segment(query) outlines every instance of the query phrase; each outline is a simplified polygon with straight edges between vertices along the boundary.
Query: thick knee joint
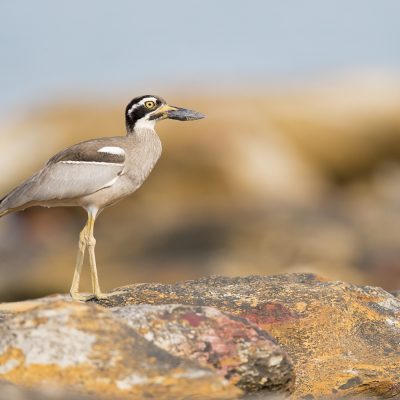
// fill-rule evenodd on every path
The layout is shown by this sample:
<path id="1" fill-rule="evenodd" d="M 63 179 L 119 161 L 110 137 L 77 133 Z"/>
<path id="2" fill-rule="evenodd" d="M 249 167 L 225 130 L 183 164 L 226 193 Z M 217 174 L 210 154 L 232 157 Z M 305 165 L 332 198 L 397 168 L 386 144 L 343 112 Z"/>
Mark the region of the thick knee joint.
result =
<path id="1" fill-rule="evenodd" d="M 82 231 L 80 234 L 79 241 L 79 245 L 81 249 L 87 246 L 94 247 L 96 243 L 96 239 L 94 237 L 87 234 L 86 231 Z"/>
<path id="2" fill-rule="evenodd" d="M 87 246 L 91 247 L 95 247 L 96 243 L 96 239 L 93 237 L 89 237 L 87 241 Z"/>
<path id="3" fill-rule="evenodd" d="M 88 240 L 88 236 L 85 231 L 83 231 L 80 233 L 79 240 L 79 246 L 80 250 L 83 250 L 87 245 Z"/>

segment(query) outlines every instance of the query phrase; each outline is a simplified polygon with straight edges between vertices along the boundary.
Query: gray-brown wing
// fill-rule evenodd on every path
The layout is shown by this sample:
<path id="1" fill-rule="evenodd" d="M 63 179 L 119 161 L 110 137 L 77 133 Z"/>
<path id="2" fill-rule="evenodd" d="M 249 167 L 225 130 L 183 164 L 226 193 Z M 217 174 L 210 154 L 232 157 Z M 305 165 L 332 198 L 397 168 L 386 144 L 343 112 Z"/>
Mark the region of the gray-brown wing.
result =
<path id="1" fill-rule="evenodd" d="M 111 137 L 107 138 L 102 138 L 94 139 L 76 144 L 58 153 L 49 160 L 47 164 L 48 165 L 63 161 L 99 162 L 108 163 L 123 163 L 125 160 L 125 152 L 121 145 L 121 137 Z"/>
<path id="2" fill-rule="evenodd" d="M 118 160 L 115 159 L 115 155 L 105 152 L 98 152 L 96 147 L 105 148 L 103 143 L 101 141 L 92 143 L 92 152 L 94 149 L 94 155 L 98 155 L 103 157 L 103 159 L 96 158 L 96 161 L 91 161 L 87 151 L 87 143 L 76 145 L 62 152 L 50 159 L 44 168 L 10 192 L 0 203 L 0 215 L 13 210 L 24 208 L 35 203 L 44 203 L 56 200 L 68 200 L 94 193 L 104 188 L 112 185 L 118 178 L 122 174 L 124 166 L 123 162 L 124 156 L 122 149 Z"/>
<path id="3" fill-rule="evenodd" d="M 121 174 L 123 170 L 123 164 L 112 163 L 84 162 L 63 161 L 47 166 L 39 173 L 36 182 L 29 191 L 33 197 L 34 201 L 69 199 L 87 195 L 112 185 Z"/>
<path id="4" fill-rule="evenodd" d="M 122 173 L 123 169 L 123 164 L 97 163 L 59 162 L 47 166 L 36 174 L 9 193 L 2 201 L 0 205 L 0 214 L 7 210 L 19 209 L 30 203 L 43 203 L 58 200 L 67 200 L 87 195 L 112 185 Z"/>

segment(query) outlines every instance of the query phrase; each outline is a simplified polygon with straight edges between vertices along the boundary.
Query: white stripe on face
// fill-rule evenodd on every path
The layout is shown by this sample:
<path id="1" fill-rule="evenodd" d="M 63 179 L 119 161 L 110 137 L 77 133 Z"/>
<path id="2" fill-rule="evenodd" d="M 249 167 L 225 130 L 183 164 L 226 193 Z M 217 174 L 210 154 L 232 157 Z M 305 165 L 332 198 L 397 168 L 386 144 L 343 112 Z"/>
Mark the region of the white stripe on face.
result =
<path id="1" fill-rule="evenodd" d="M 98 150 L 98 152 L 111 154 L 118 155 L 125 155 L 125 151 L 120 147 L 114 146 L 106 146 Z"/>
<path id="2" fill-rule="evenodd" d="M 140 101 L 141 102 L 135 104 L 128 110 L 128 114 L 130 114 L 137 108 L 143 105 L 147 101 L 154 101 L 155 104 L 157 101 L 157 99 L 155 97 L 151 96 L 147 97 L 146 97 Z"/>

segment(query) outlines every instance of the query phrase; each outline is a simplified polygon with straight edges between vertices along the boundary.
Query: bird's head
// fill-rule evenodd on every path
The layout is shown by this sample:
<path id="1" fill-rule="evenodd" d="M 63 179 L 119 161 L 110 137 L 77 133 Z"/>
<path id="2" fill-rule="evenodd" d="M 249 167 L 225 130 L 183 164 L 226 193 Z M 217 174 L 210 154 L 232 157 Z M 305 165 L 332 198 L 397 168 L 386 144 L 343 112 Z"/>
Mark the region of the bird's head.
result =
<path id="1" fill-rule="evenodd" d="M 145 129 L 154 129 L 155 122 L 168 118 L 182 121 L 186 121 L 204 118 L 204 115 L 198 112 L 186 109 L 168 105 L 161 97 L 150 95 L 146 95 L 144 96 L 136 97 L 127 105 L 125 115 L 126 121 L 126 125 L 128 132 L 132 132 L 136 129 L 144 128 Z"/>

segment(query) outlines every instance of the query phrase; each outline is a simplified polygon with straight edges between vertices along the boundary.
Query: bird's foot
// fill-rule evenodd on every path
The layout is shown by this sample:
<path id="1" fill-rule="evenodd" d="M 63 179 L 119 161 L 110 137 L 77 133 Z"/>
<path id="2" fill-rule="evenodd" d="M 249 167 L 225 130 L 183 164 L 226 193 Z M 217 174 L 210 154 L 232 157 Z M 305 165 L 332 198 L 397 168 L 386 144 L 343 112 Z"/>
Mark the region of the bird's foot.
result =
<path id="1" fill-rule="evenodd" d="M 118 295 L 123 293 L 123 291 L 115 291 L 107 293 L 99 292 L 94 295 L 94 298 L 100 300 L 107 299 L 115 295 Z"/>
<path id="2" fill-rule="evenodd" d="M 78 301 L 86 302 L 90 300 L 95 298 L 96 296 L 93 294 L 84 294 L 76 292 L 70 292 L 70 294 L 73 300 Z"/>

